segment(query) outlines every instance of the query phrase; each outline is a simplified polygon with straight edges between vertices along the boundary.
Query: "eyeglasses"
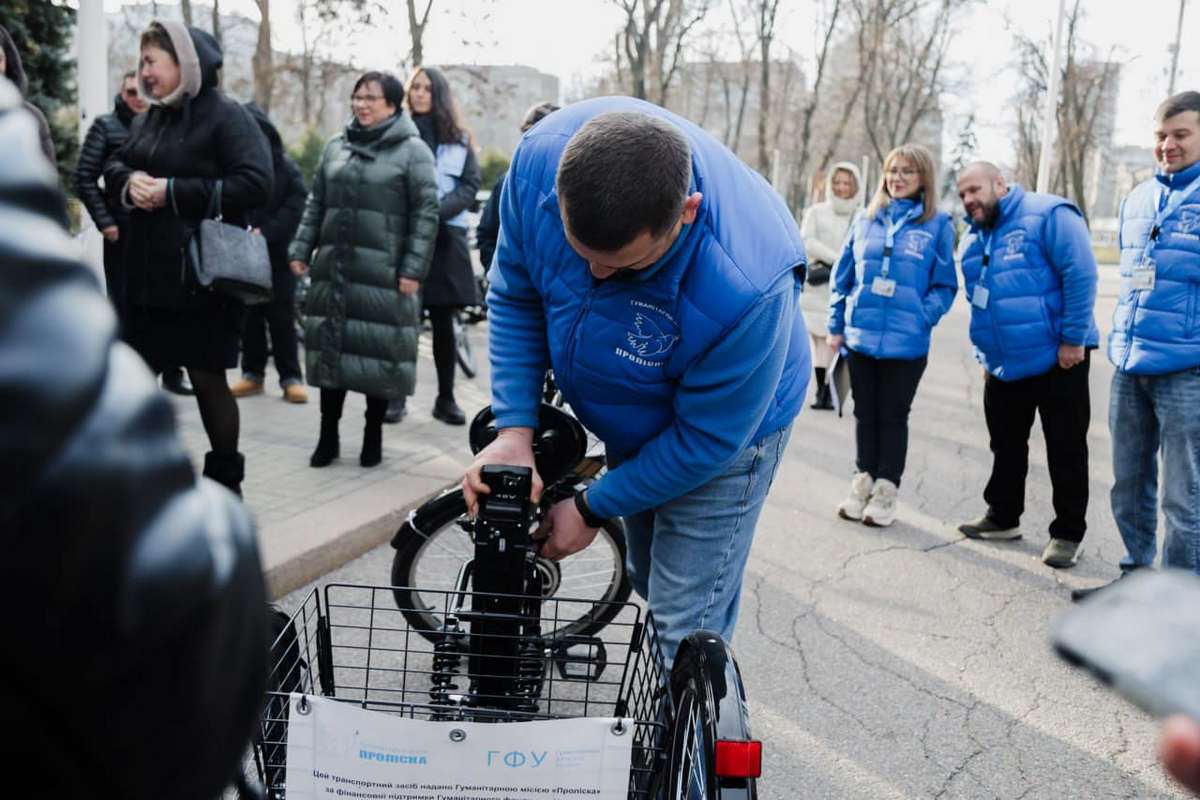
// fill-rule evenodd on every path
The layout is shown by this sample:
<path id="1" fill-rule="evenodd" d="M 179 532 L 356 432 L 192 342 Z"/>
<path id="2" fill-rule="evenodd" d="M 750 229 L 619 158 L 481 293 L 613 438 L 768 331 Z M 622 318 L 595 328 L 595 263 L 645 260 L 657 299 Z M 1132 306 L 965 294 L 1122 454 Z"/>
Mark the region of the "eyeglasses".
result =
<path id="1" fill-rule="evenodd" d="M 382 95 L 374 94 L 356 94 L 351 97 L 351 103 L 359 102 L 357 103 L 374 103 L 384 99 Z"/>
<path id="2" fill-rule="evenodd" d="M 896 167 L 891 167 L 886 171 L 886 175 L 893 177 L 901 176 L 906 177 L 914 177 L 920 173 L 917 169 L 909 167 L 900 168 Z"/>

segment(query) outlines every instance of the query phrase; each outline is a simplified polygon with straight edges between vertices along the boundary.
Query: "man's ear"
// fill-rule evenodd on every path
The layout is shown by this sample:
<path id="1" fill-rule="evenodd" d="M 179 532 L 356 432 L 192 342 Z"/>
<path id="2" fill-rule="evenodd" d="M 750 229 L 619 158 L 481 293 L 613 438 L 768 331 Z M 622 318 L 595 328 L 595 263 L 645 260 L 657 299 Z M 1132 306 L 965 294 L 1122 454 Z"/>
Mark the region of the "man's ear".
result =
<path id="1" fill-rule="evenodd" d="M 697 215 L 702 199 L 702 193 L 696 192 L 687 197 L 684 204 L 681 215 L 681 219 L 684 224 L 689 224 L 693 223 Z"/>

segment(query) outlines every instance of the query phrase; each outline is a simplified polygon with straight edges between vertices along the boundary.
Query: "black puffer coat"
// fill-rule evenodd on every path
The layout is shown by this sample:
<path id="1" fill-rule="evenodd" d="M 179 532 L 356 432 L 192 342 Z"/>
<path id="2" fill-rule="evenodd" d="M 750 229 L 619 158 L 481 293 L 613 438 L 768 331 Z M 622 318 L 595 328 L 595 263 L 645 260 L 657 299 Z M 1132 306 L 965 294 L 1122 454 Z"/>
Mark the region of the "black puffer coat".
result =
<path id="1" fill-rule="evenodd" d="M 118 203 L 111 205 L 98 183 L 108 158 L 128 140 L 130 127 L 135 115 L 121 96 L 116 95 L 113 112 L 96 117 L 89 129 L 80 150 L 74 176 L 77 193 L 99 231 L 115 225 L 122 225 L 128 220 L 128 212 Z"/>
<path id="2" fill-rule="evenodd" d="M 251 519 L 237 498 L 208 480 L 197 481 L 178 439 L 171 406 L 135 353 L 114 339 L 115 320 L 90 271 L 77 260 L 76 248 L 52 216 L 61 203 L 53 172 L 38 154 L 35 129 L 12 85 L 0 77 L 0 305 L 0 398 L 0 527 L 5 545 L 0 571 L 0 676 L 0 717 L 17 733 L 4 747 L 11 797 L 214 798 L 240 763 L 264 690 L 267 659 L 263 581 Z M 36 789 L 17 788 L 22 780 L 36 783 Z"/>
<path id="3" fill-rule="evenodd" d="M 274 186 L 271 197 L 265 206 L 252 212 L 251 216 L 252 224 L 260 229 L 267 242 L 273 270 L 287 270 L 287 250 L 297 230 L 306 204 L 307 192 L 302 172 L 294 161 L 287 153 L 277 129 L 266 114 L 256 105 L 247 103 L 246 107 L 269 141 L 273 160 Z"/>
<path id="4" fill-rule="evenodd" d="M 170 106 L 156 102 L 146 114 L 136 117 L 128 141 L 109 161 L 104 171 L 106 190 L 113 201 L 128 204 L 126 190 L 129 177 L 140 169 L 153 177 L 171 179 L 166 206 L 151 212 L 133 208 L 124 253 L 128 305 L 193 311 L 214 310 L 225 302 L 219 294 L 189 289 L 183 256 L 184 246 L 207 211 L 217 178 L 223 180 L 222 210 L 226 224 L 247 225 L 251 210 L 268 202 L 272 188 L 272 161 L 267 140 L 245 107 L 224 95 L 216 86 L 222 55 L 216 40 L 206 32 L 177 23 L 163 22 L 180 57 L 182 101 Z M 188 56 L 194 53 L 198 65 Z"/>

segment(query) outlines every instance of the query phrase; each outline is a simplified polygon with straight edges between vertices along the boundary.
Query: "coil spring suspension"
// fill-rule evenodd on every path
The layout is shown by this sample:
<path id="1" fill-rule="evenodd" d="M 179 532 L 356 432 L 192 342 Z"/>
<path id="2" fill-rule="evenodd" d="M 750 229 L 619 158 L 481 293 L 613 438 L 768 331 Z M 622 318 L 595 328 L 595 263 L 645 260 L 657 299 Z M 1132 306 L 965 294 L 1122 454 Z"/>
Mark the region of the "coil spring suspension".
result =
<path id="1" fill-rule="evenodd" d="M 515 695 L 518 699 L 518 710 L 534 713 L 538 711 L 538 701 L 541 695 L 546 665 L 546 647 L 541 635 L 540 622 L 536 621 L 525 627 L 518 649 L 518 673 L 515 685 Z M 537 621 L 537 612 L 532 616 Z"/>
<path id="2" fill-rule="evenodd" d="M 460 630 L 456 618 L 447 620 L 434 647 L 434 653 L 430 678 L 431 686 L 430 692 L 431 706 L 449 706 L 458 704 L 450 696 L 452 692 L 457 692 L 459 688 L 455 681 L 458 676 L 465 651 L 464 632 Z"/>

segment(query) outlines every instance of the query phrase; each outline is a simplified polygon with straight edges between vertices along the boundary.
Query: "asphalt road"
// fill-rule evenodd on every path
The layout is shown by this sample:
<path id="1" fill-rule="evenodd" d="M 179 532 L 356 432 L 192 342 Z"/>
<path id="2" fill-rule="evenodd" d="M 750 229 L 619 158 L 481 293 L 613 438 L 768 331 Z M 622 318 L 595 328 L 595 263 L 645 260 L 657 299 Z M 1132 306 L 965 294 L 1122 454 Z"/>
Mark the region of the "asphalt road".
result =
<path id="1" fill-rule="evenodd" d="M 1052 514 L 1044 445 L 1035 425 L 1022 540 L 988 544 L 964 539 L 953 526 L 984 511 L 980 494 L 991 464 L 982 412 L 982 376 L 967 344 L 967 308 L 961 293 L 954 309 L 937 329 L 927 371 L 917 394 L 911 422 L 911 444 L 898 521 L 891 529 L 873 529 L 837 519 L 832 509 L 845 492 L 853 467 L 853 420 L 805 409 L 797 421 L 786 458 L 762 516 L 745 578 L 740 625 L 734 644 L 746 679 L 755 734 L 765 742 L 763 798 L 1150 798 L 1186 796 L 1171 786 L 1154 759 L 1157 723 L 1057 658 L 1048 644 L 1051 622 L 1070 605 L 1069 590 L 1114 578 L 1121 548 L 1107 501 L 1112 478 L 1106 410 L 1111 369 L 1101 350 L 1092 361 L 1091 499 L 1084 557 L 1071 571 L 1052 571 L 1038 560 Z M 321 580 L 386 584 L 393 551 L 385 545 Z M 1112 315 L 1113 268 L 1104 268 L 1097 314 L 1103 331 Z M 303 591 L 284 600 L 294 606 Z"/>

